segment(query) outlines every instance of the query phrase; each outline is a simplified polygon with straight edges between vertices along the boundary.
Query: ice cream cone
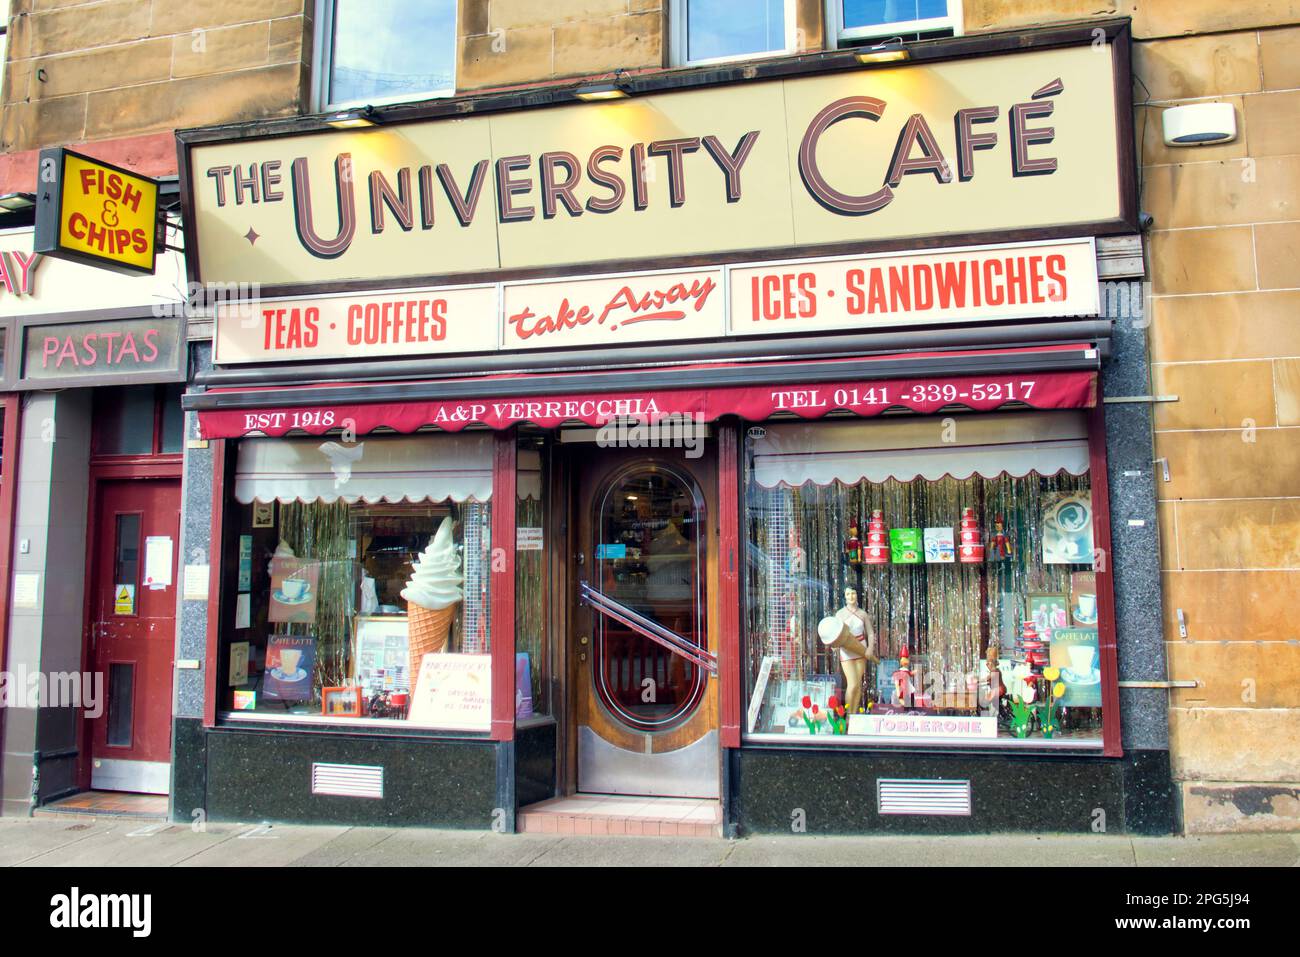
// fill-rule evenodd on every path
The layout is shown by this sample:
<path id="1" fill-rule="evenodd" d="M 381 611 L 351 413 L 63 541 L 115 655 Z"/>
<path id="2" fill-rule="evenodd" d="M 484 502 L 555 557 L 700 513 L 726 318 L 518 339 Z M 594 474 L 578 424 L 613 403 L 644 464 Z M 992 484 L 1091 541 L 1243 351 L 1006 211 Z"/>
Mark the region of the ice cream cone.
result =
<path id="1" fill-rule="evenodd" d="M 410 661 L 409 680 L 414 691 L 422 660 L 426 654 L 443 652 L 446 647 L 451 626 L 457 607 L 453 604 L 441 609 L 430 609 L 411 603 L 408 607 L 408 645 Z"/>

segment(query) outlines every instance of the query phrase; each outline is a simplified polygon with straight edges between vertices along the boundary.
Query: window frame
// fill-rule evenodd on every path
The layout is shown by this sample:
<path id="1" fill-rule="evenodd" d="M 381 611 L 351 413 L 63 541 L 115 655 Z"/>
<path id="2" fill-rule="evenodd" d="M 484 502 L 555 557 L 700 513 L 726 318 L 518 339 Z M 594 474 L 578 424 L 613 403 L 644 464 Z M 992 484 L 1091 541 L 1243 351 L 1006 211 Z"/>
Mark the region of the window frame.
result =
<path id="1" fill-rule="evenodd" d="M 1101 725 L 1095 737 L 1081 738 L 1004 737 L 1000 732 L 996 738 L 932 738 L 901 736 L 888 738 L 868 735 L 792 735 L 768 731 L 749 731 L 745 718 L 751 705 L 755 688 L 748 669 L 754 636 L 749 633 L 748 614 L 752 588 L 752 541 L 747 533 L 753 465 L 742 428 L 737 451 L 738 462 L 740 523 L 738 531 L 740 613 L 738 650 L 740 663 L 737 667 L 741 747 L 762 748 L 767 747 L 895 752 L 930 754 L 942 752 L 1005 754 L 1019 752 L 1065 754 L 1087 758 L 1123 756 L 1120 734 L 1119 672 L 1116 657 L 1117 612 L 1113 591 L 1113 572 L 1105 563 L 1095 568 L 1098 609 L 1098 666 L 1101 671 Z M 1107 478 L 1106 430 L 1099 403 L 1092 408 L 1076 410 L 1083 413 L 1089 451 L 1088 485 L 1093 498 L 1094 548 L 1111 555 L 1109 484 Z M 854 417 L 860 427 L 869 428 L 874 420 Z M 1015 409 L 1015 415 L 1033 415 L 1042 410 Z M 823 420 L 804 420 L 806 426 Z M 908 413 L 908 419 L 922 414 Z"/>
<path id="2" fill-rule="evenodd" d="M 919 33 L 951 28 L 954 37 L 963 35 L 963 0 L 947 0 L 948 16 L 940 18 L 925 18 L 863 27 L 849 28 L 844 27 L 842 12 L 843 0 L 824 0 L 824 16 L 828 48 L 838 49 L 848 45 L 855 45 L 861 41 L 890 39 L 901 34 Z"/>
<path id="3" fill-rule="evenodd" d="M 452 81 L 449 87 L 415 93 L 381 97 L 360 98 L 351 100 L 331 101 L 329 95 L 333 62 L 334 18 L 335 0 L 316 0 L 313 30 L 313 47 L 311 89 L 311 106 L 315 112 L 331 112 L 370 105 L 376 106 L 452 97 L 456 94 L 457 66 L 458 57 L 453 50 L 452 66 Z M 452 4 L 455 27 L 459 26 L 459 3 L 454 0 L 444 0 Z"/>
<path id="4" fill-rule="evenodd" d="M 779 49 L 709 58 L 689 59 L 689 45 L 688 0 L 669 0 L 669 37 L 670 47 L 669 66 L 674 67 L 691 67 L 730 63 L 786 55 L 798 52 L 795 40 L 797 34 L 796 21 L 797 0 L 783 0 L 783 10 L 785 45 Z"/>

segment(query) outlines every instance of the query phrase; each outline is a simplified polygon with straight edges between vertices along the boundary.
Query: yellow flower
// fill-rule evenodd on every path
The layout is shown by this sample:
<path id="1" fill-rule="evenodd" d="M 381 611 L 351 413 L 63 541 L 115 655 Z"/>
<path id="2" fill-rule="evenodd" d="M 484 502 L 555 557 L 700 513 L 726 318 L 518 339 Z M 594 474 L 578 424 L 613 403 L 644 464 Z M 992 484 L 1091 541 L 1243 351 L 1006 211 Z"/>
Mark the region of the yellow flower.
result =
<path id="1" fill-rule="evenodd" d="M 1064 683 L 1059 682 L 1054 685 L 1052 690 L 1053 694 L 1056 698 L 1060 698 L 1064 696 L 1066 691 L 1066 687 Z"/>
<path id="2" fill-rule="evenodd" d="M 1060 670 L 1056 667 L 1049 667 L 1044 669 L 1043 676 L 1050 681 L 1056 681 L 1060 675 Z"/>

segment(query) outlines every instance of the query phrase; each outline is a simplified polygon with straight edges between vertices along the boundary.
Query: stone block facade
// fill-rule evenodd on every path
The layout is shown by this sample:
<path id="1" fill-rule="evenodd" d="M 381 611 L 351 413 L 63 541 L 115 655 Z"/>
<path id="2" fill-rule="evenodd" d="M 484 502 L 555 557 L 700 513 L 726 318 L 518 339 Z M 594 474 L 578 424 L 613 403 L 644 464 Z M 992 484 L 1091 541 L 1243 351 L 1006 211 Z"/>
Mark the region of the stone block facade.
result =
<path id="1" fill-rule="evenodd" d="M 47 146 L 134 136 L 183 127 L 294 114 L 306 109 L 311 47 L 312 0 L 95 0 L 15 0 L 11 5 L 4 79 L 4 107 L 0 133 L 0 151 L 17 152 Z"/>

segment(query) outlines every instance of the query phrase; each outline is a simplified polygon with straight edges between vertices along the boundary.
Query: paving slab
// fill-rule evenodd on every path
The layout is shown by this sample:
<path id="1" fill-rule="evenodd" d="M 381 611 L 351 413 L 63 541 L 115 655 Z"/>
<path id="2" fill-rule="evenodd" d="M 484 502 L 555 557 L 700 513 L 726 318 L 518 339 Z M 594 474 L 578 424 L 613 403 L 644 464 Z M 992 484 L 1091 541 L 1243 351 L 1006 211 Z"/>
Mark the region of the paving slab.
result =
<path id="1" fill-rule="evenodd" d="M 112 829 L 112 823 L 99 824 L 88 822 L 42 821 L 20 818 L 0 818 L 0 867 L 14 866 L 55 850 L 77 844 Z"/>
<path id="2" fill-rule="evenodd" d="M 392 839 L 359 854 L 347 862 L 348 866 L 526 866 L 561 840 L 556 835 L 505 835 L 484 831 L 461 831 L 418 829 L 403 831 Z"/>
<path id="3" fill-rule="evenodd" d="M 404 832 L 400 829 L 365 827 L 353 827 L 323 845 L 308 852 L 293 862 L 293 866 L 330 867 L 343 866 L 350 863 L 359 855 L 377 848 Z M 399 836 L 397 842 L 401 842 Z"/>
<path id="4" fill-rule="evenodd" d="M 1126 837 L 1063 835 L 1053 836 L 1013 835 L 925 837 L 909 836 L 828 837 L 805 835 L 753 836 L 737 842 L 725 866 L 1030 866 L 1061 864 L 1076 866 L 1133 866 L 1133 851 Z"/>
<path id="5" fill-rule="evenodd" d="M 83 840 L 56 848 L 22 862 L 21 866 L 136 867 L 167 867 L 181 864 L 187 859 L 235 836 L 234 832 L 224 833 L 211 831 L 195 832 L 189 826 L 141 821 L 123 821 L 118 819 L 112 827 L 100 830 Z"/>
<path id="6" fill-rule="evenodd" d="M 247 825 L 236 828 L 233 836 L 199 852 L 180 862 L 178 866 L 288 866 L 346 832 L 349 828 L 340 826 L 336 827 L 278 825 Z"/>
<path id="7" fill-rule="evenodd" d="M 1241 867 L 1270 866 L 1297 866 L 1300 862 L 1300 834 L 1234 834 L 1180 837 L 1132 838 L 1137 864 L 1144 867 L 1163 866 Z"/>
<path id="8" fill-rule="evenodd" d="M 596 837 L 576 836 L 560 838 L 529 864 L 535 867 L 574 866 L 582 867 L 597 866 L 608 867 L 717 866 L 725 861 L 735 843 L 720 839 L 656 837 L 628 837 L 618 836 Z M 516 837 L 531 838 L 535 835 L 520 835 Z"/>

